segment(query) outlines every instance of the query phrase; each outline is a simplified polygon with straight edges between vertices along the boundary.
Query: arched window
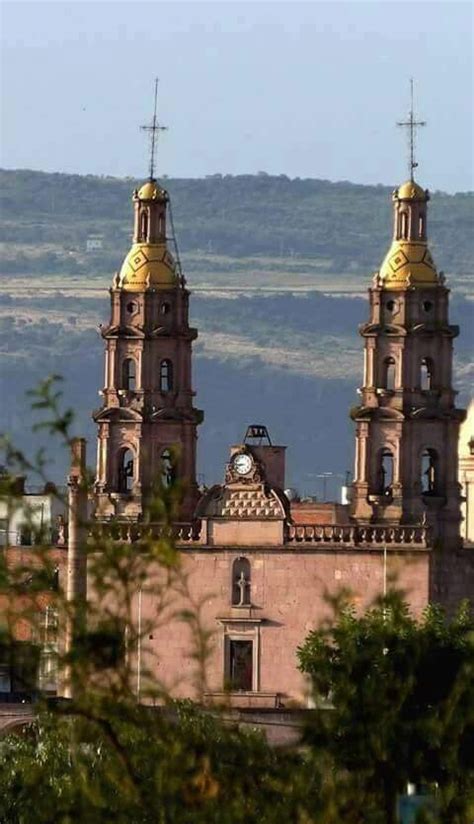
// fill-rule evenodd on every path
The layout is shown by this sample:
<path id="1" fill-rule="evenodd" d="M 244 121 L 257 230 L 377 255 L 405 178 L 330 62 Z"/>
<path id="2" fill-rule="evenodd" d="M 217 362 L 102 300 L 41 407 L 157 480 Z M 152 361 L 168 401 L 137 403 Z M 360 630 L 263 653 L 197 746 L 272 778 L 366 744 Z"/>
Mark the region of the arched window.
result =
<path id="1" fill-rule="evenodd" d="M 389 357 L 384 360 L 383 365 L 383 373 L 382 377 L 383 387 L 388 390 L 395 390 L 396 374 L 396 364 L 394 358 Z"/>
<path id="2" fill-rule="evenodd" d="M 160 392 L 170 392 L 173 388 L 173 365 L 170 359 L 166 359 L 161 361 L 160 368 Z"/>
<path id="3" fill-rule="evenodd" d="M 392 452 L 388 449 L 382 449 L 379 454 L 378 470 L 377 475 L 377 490 L 379 495 L 391 495 L 392 487 L 394 476 L 394 458 Z"/>
<path id="4" fill-rule="evenodd" d="M 142 241 L 146 241 L 148 237 L 148 215 L 146 211 L 142 211 L 140 217 L 140 232 Z"/>
<path id="5" fill-rule="evenodd" d="M 136 386 L 136 364 L 134 358 L 127 358 L 123 361 L 122 368 L 122 388 L 129 390 L 135 390 Z"/>
<path id="6" fill-rule="evenodd" d="M 164 487 L 170 487 L 174 481 L 175 475 L 175 470 L 172 455 L 170 449 L 166 448 L 161 454 L 161 482 Z"/>
<path id="7" fill-rule="evenodd" d="M 424 216 L 420 214 L 419 219 L 419 237 L 420 239 L 424 239 L 425 231 L 425 223 Z"/>
<path id="8" fill-rule="evenodd" d="M 401 229 L 401 238 L 403 239 L 407 239 L 408 237 L 408 213 L 406 212 L 402 212 L 400 218 L 401 216 L 401 223 L 400 221 Z"/>
<path id="9" fill-rule="evenodd" d="M 438 487 L 438 456 L 435 450 L 427 447 L 422 454 L 421 469 L 421 484 L 422 494 L 429 495 L 433 495 L 437 493 Z"/>
<path id="10" fill-rule="evenodd" d="M 250 593 L 251 595 L 251 572 L 250 563 L 246 557 L 240 557 L 234 560 L 232 567 L 232 606 L 250 606 L 251 602 Z"/>
<path id="11" fill-rule="evenodd" d="M 429 358 L 424 358 L 421 362 L 421 367 L 420 384 L 422 391 L 428 391 L 433 389 L 433 361 Z"/>
<path id="12" fill-rule="evenodd" d="M 119 453 L 118 476 L 118 491 L 122 493 L 128 493 L 132 491 L 134 480 L 134 455 L 131 449 L 125 448 Z"/>

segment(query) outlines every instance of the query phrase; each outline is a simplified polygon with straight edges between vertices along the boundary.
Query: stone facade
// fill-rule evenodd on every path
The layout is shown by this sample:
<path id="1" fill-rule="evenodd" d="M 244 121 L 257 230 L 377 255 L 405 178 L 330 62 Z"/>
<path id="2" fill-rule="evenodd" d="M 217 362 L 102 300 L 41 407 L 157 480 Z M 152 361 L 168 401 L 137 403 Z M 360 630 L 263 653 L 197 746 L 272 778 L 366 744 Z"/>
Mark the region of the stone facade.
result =
<path id="1" fill-rule="evenodd" d="M 264 425 L 251 426 L 243 443 L 231 447 L 223 481 L 196 497 L 194 445 L 198 414 L 191 405 L 191 342 L 197 333 L 187 327 L 187 294 L 181 280 L 171 285 L 152 272 L 138 284 L 130 281 L 130 252 L 112 291 L 112 322 L 106 330 L 106 385 L 103 409 L 98 413 L 99 451 L 96 519 L 115 513 L 121 520 L 122 539 L 133 543 L 146 528 L 159 533 L 161 526 L 140 524 L 142 501 L 156 474 L 161 472 L 161 449 L 178 445 L 182 457 L 178 472 L 188 493 L 182 522 L 175 531 L 188 592 L 171 592 L 165 633 L 152 633 L 140 651 L 141 665 L 181 696 L 197 696 L 193 638 L 188 626 L 174 616 L 200 603 L 200 623 L 212 640 L 205 687 L 208 699 L 223 699 L 238 707 L 304 706 L 307 700 L 305 683 L 297 668 L 296 650 L 309 631 L 331 615 L 330 599 L 344 590 L 362 611 L 392 585 L 403 591 L 416 615 L 433 599 L 452 607 L 474 592 L 474 562 L 460 541 L 461 501 L 456 447 L 464 412 L 456 408 L 452 377 L 452 341 L 459 331 L 448 322 L 449 293 L 427 247 L 427 193 L 411 180 L 394 191 L 394 240 L 369 292 L 370 319 L 360 330 L 365 342 L 363 384 L 360 403 L 351 413 L 356 425 L 356 465 L 350 505 L 291 502 L 285 494 L 285 448 L 272 444 Z M 176 369 L 175 391 L 163 394 L 156 382 L 160 358 L 168 358 Z M 120 488 L 117 457 L 124 448 L 132 449 L 134 463 L 129 486 Z M 151 619 L 156 604 L 145 588 L 134 606 L 138 621 Z M 135 388 L 118 388 L 125 357 L 137 361 Z M 135 197 L 135 242 L 144 241 L 139 232 L 144 199 L 138 192 Z M 165 220 L 166 193 L 158 189 L 160 220 Z M 165 300 L 174 308 L 163 322 L 160 308 Z"/>

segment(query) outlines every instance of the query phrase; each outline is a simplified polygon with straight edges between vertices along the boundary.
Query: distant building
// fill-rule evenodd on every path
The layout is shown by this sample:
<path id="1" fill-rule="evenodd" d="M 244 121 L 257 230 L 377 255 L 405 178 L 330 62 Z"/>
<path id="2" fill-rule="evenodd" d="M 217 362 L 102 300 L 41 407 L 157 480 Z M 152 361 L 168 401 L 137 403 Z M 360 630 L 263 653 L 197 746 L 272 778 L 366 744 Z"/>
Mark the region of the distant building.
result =
<path id="1" fill-rule="evenodd" d="M 46 545 L 50 543 L 57 544 L 65 519 L 67 506 L 54 486 L 48 485 L 33 489 L 25 487 L 25 479 L 20 477 L 15 479 L 15 488 L 14 495 L 10 498 L 0 498 L 0 546 L 27 546 L 40 541 Z"/>
<path id="2" fill-rule="evenodd" d="M 464 541 L 474 545 L 474 400 L 472 400 L 469 406 L 466 419 L 461 426 L 459 444 L 459 481 L 461 485 L 463 499 L 461 508 L 463 521 L 462 519 L 461 533 Z"/>
<path id="3" fill-rule="evenodd" d="M 103 235 L 90 235 L 86 241 L 86 252 L 92 252 L 100 250 L 103 248 Z"/>

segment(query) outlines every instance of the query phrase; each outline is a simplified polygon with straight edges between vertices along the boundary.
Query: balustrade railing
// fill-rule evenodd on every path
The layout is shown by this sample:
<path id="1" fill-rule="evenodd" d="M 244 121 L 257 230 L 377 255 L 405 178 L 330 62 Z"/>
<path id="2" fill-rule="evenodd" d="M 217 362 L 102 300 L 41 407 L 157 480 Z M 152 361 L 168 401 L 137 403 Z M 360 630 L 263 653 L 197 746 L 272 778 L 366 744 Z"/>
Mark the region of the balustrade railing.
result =
<path id="1" fill-rule="evenodd" d="M 420 548 L 428 547 L 430 543 L 429 529 L 422 525 L 404 525 L 400 526 L 378 525 L 364 525 L 287 525 L 286 543 L 317 544 L 336 546 L 355 546 L 363 548 L 390 546 L 414 546 Z"/>
<path id="2" fill-rule="evenodd" d="M 90 533 L 91 537 L 101 535 L 115 541 L 125 543 L 137 543 L 164 538 L 169 538 L 178 544 L 196 543 L 200 541 L 201 535 L 201 522 L 198 521 L 168 525 L 157 523 L 138 523 L 114 521 L 110 523 L 106 521 L 95 521 Z"/>

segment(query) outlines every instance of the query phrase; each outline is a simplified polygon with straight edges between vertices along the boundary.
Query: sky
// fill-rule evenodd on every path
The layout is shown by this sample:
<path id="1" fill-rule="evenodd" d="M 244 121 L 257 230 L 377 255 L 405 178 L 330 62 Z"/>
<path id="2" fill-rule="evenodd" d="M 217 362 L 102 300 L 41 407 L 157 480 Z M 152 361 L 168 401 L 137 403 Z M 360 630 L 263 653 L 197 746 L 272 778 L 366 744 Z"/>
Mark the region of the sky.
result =
<path id="1" fill-rule="evenodd" d="M 394 186 L 407 176 L 407 135 L 396 125 L 409 111 L 409 77 L 414 76 L 416 114 L 428 124 L 419 130 L 417 139 L 418 179 L 432 190 L 465 191 L 473 188 L 472 4 L 453 2 L 253 2 L 115 2 L 16 2 L 2 3 L 2 103 L 1 166 L 96 175 L 146 177 L 148 162 L 147 138 L 138 127 L 152 117 L 154 77 L 159 77 L 159 120 L 169 128 L 159 139 L 157 174 L 175 177 L 199 177 L 216 173 L 229 174 L 267 173 Z"/>

